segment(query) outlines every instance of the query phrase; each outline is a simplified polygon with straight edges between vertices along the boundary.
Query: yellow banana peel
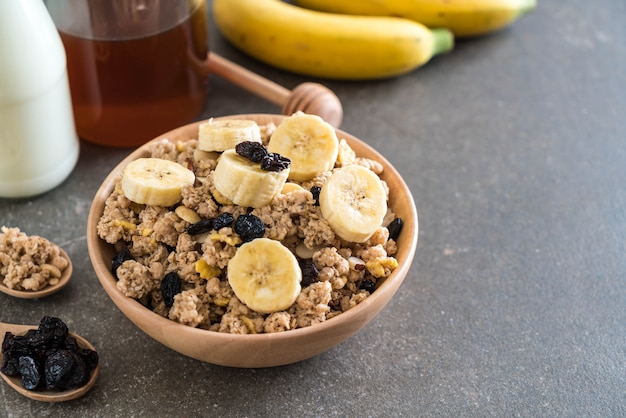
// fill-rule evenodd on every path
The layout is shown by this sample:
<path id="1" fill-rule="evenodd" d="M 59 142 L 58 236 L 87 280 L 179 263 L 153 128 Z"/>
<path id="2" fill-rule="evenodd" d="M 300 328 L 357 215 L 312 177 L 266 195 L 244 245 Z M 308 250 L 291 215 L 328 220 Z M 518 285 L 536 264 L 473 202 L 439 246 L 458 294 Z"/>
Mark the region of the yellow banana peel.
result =
<path id="1" fill-rule="evenodd" d="M 295 0 L 296 4 L 309 9 L 327 12 L 354 15 L 389 16 L 398 16 L 410 19 L 432 28 L 437 28 L 441 27 L 450 29 L 456 37 L 467 37 L 487 34 L 501 29 L 508 26 L 524 15 L 536 8 L 536 0 Z"/>
<path id="2" fill-rule="evenodd" d="M 217 28 L 226 39 L 239 49 L 257 59 L 278 68 L 305 75 L 331 79 L 358 80 L 388 78 L 410 72 L 424 65 L 435 55 L 449 51 L 453 48 L 454 40 L 452 33 L 446 29 L 429 29 L 424 25 L 405 18 L 381 16 L 355 16 L 314 11 L 296 6 L 277 0 L 213 0 L 213 15 Z"/>

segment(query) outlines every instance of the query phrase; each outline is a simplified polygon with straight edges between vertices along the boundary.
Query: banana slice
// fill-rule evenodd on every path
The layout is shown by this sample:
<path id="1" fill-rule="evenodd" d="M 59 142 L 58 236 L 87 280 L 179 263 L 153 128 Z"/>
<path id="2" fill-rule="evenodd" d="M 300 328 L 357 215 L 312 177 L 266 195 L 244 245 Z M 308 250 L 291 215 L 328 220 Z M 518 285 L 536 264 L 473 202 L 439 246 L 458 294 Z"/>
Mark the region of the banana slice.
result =
<path id="1" fill-rule="evenodd" d="M 198 149 L 205 151 L 214 151 L 221 152 L 229 149 L 233 149 L 240 142 L 248 141 L 261 142 L 260 128 L 255 121 L 239 119 L 229 120 L 215 120 L 211 119 L 204 123 L 200 124 L 198 135 Z"/>
<path id="2" fill-rule="evenodd" d="M 305 114 L 301 112 L 297 112 L 291 116 L 283 120 L 276 128 L 270 139 L 267 151 L 279 154 L 292 160 L 289 179 L 300 182 L 310 180 L 319 173 L 330 170 L 334 167 L 338 154 L 339 142 L 333 127 L 317 115 Z"/>
<path id="3" fill-rule="evenodd" d="M 126 166 L 123 172 L 121 184 L 123 194 L 131 201 L 141 204 L 161 206 L 171 206 L 179 202 L 182 198 L 181 194 L 183 186 L 194 183 L 196 177 L 192 171 L 173 161 L 156 158 L 140 158 L 133 161 Z"/>
<path id="4" fill-rule="evenodd" d="M 352 242 L 365 242 L 381 225 L 387 210 L 386 192 L 380 179 L 374 172 L 362 166 L 356 165 L 349 165 L 336 170 L 324 184 L 321 189 L 319 197 L 320 208 L 322 215 L 329 223 L 336 234 L 344 240 Z"/>
<path id="5" fill-rule="evenodd" d="M 301 290 L 302 273 L 296 258 L 291 251 L 277 241 L 266 238 L 258 238 L 240 246 L 233 258 L 228 262 L 227 273 L 228 280 L 237 298 L 251 309 L 260 313 L 269 313 L 281 311 L 289 308 L 295 301 Z"/>
<path id="6" fill-rule="evenodd" d="M 279 171 L 269 171 L 261 169 L 260 164 L 238 155 L 234 149 L 224 151 L 218 161 L 213 178 L 215 187 L 219 193 L 234 203 L 241 206 L 256 208 L 269 204 L 276 195 L 280 192 L 288 177 L 290 168 Z"/>
<path id="7" fill-rule="evenodd" d="M 288 194 L 294 191 L 300 191 L 305 190 L 302 186 L 296 183 L 290 182 L 286 182 L 283 186 L 281 190 L 281 194 Z"/>

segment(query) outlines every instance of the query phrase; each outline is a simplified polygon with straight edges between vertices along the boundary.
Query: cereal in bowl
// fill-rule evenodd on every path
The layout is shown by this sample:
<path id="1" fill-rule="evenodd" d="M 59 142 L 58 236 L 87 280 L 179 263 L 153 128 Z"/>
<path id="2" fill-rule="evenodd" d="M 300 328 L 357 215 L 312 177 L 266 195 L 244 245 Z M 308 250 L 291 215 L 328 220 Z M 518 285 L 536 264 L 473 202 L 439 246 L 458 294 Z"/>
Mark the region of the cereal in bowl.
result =
<path id="1" fill-rule="evenodd" d="M 198 137 L 175 143 L 165 140 L 152 143 L 146 157 L 130 163 L 118 177 L 97 225 L 98 236 L 116 248 L 111 268 L 120 291 L 162 316 L 186 325 L 219 332 L 245 334 L 285 331 L 317 324 L 348 310 L 367 298 L 397 266 L 396 241 L 403 223 L 387 205 L 388 188 L 380 176 L 383 166 L 379 162 L 358 157 L 346 141 L 337 137 L 334 129 L 319 117 L 298 112 L 280 123 L 253 127 L 247 120 L 208 121 L 200 125 Z"/>

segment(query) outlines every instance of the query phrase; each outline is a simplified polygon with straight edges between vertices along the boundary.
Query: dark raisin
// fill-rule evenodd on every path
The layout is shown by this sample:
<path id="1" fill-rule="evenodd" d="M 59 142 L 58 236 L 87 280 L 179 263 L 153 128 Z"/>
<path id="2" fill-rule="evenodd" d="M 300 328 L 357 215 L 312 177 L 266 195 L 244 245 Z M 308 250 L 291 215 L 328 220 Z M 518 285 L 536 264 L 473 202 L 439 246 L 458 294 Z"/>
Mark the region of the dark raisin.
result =
<path id="1" fill-rule="evenodd" d="M 185 230 L 190 235 L 196 235 L 208 232 L 213 229 L 213 219 L 203 219 L 191 225 Z"/>
<path id="2" fill-rule="evenodd" d="M 44 335 L 47 341 L 49 346 L 59 347 L 63 345 L 69 333 L 67 326 L 63 321 L 58 318 L 49 316 L 44 316 L 40 322 L 38 329 L 38 333 Z"/>
<path id="3" fill-rule="evenodd" d="M 0 365 L 0 371 L 6 375 L 11 376 L 19 376 L 19 358 L 23 356 L 28 356 L 32 355 L 32 351 L 27 345 L 24 336 L 17 336 L 9 332 L 6 332 L 2 345 L 2 349 L 3 357 L 2 362 Z"/>
<path id="4" fill-rule="evenodd" d="M 276 153 L 268 153 L 261 161 L 261 169 L 268 171 L 280 172 L 281 171 L 289 168 L 290 166 L 291 160 Z"/>
<path id="5" fill-rule="evenodd" d="M 33 357 L 27 356 L 23 356 L 19 358 L 19 372 L 21 376 L 21 383 L 24 388 L 28 390 L 34 390 L 38 388 L 40 384 L 41 380 L 41 371 L 36 361 Z"/>
<path id="6" fill-rule="evenodd" d="M 83 359 L 88 370 L 90 370 L 96 367 L 99 361 L 99 357 L 97 352 L 90 349 L 81 348 L 74 337 L 68 335 L 65 342 L 64 346 L 62 348 L 73 352 Z"/>
<path id="7" fill-rule="evenodd" d="M 251 214 L 239 215 L 234 224 L 234 230 L 241 238 L 243 242 L 247 242 L 251 241 L 256 238 L 259 238 L 263 236 L 265 232 L 265 226 L 262 220 L 256 216 Z"/>
<path id="8" fill-rule="evenodd" d="M 82 359 L 76 354 L 68 350 L 58 350 L 46 358 L 44 368 L 46 389 L 51 390 L 64 390 L 76 388 L 84 385 L 88 379 L 89 373 Z"/>
<path id="9" fill-rule="evenodd" d="M 230 213 L 226 212 L 219 215 L 219 216 L 214 219 L 213 224 L 214 229 L 218 231 L 223 228 L 226 227 L 230 226 L 233 222 L 234 220 L 234 216 Z"/>
<path id="10" fill-rule="evenodd" d="M 363 279 L 360 284 L 359 288 L 368 291 L 369 293 L 373 293 L 375 289 L 376 285 L 375 282 L 369 279 Z"/>
<path id="11" fill-rule="evenodd" d="M 301 286 L 306 287 L 317 281 L 319 271 L 315 265 L 312 259 L 301 259 L 298 261 L 302 272 L 302 277 Z"/>
<path id="12" fill-rule="evenodd" d="M 11 355 L 7 353 L 3 355 L 3 359 L 2 364 L 0 368 L 0 372 L 8 376 L 19 376 L 19 357 L 15 355 Z"/>
<path id="13" fill-rule="evenodd" d="M 122 265 L 124 261 L 132 260 L 133 258 L 128 247 L 124 246 L 118 253 L 113 256 L 111 270 L 114 276 L 117 278 L 117 269 Z"/>
<path id="14" fill-rule="evenodd" d="M 401 232 L 403 226 L 403 222 L 401 218 L 395 218 L 388 226 L 387 228 L 389 232 L 389 239 L 393 239 L 396 242 Z"/>
<path id="15" fill-rule="evenodd" d="M 177 294 L 181 292 L 182 282 L 179 276 L 176 272 L 171 272 L 166 274 L 161 283 L 161 290 L 163 299 L 166 307 L 171 308 L 174 302 L 174 298 Z"/>
<path id="16" fill-rule="evenodd" d="M 235 150 L 238 154 L 254 162 L 261 162 L 262 160 L 268 153 L 267 149 L 261 143 L 252 141 L 244 141 L 236 145 Z"/>
<path id="17" fill-rule="evenodd" d="M 321 187 L 319 186 L 312 186 L 310 190 L 313 196 L 313 198 L 315 201 L 315 206 L 319 206 L 319 196 L 321 191 Z"/>

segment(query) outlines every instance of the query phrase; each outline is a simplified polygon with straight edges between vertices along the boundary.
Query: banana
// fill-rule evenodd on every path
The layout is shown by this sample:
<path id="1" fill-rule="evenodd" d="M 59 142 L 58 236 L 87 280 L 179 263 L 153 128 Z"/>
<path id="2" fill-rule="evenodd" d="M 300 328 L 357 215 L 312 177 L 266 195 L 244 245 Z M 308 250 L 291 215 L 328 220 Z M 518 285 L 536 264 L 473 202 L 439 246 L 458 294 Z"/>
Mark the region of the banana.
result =
<path id="1" fill-rule="evenodd" d="M 249 120 L 241 120 L 237 119 L 229 120 L 215 120 L 211 119 L 199 125 L 198 140 L 198 149 L 205 151 L 215 151 L 220 152 L 234 148 L 240 142 L 248 141 L 261 142 L 261 138 L 260 129 L 256 122 Z"/>
<path id="2" fill-rule="evenodd" d="M 397 16 L 410 19 L 432 28 L 437 28 L 441 27 L 450 29 L 456 37 L 465 37 L 476 36 L 490 33 L 508 26 L 522 16 L 533 10 L 536 6 L 536 0 L 370 0 L 295 0 L 296 4 L 317 11 L 356 15 L 389 16 Z"/>
<path id="3" fill-rule="evenodd" d="M 294 303 L 301 290 L 302 273 L 295 255 L 278 241 L 265 238 L 257 238 L 240 246 L 234 256 L 229 262 L 227 268 L 227 279 L 237 298 L 251 309 L 261 313 L 270 313 L 286 310 Z"/>
<path id="4" fill-rule="evenodd" d="M 387 210 L 386 192 L 379 177 L 369 169 L 358 165 L 349 165 L 335 170 L 328 180 L 322 186 L 319 197 L 320 209 L 323 216 L 337 235 L 344 240 L 358 243 L 366 241 L 381 225 Z"/>
<path id="5" fill-rule="evenodd" d="M 182 189 L 184 185 L 194 184 L 195 176 L 192 171 L 173 161 L 156 158 L 140 158 L 129 163 L 123 171 L 121 183 L 122 192 L 131 201 L 141 204 L 163 206 L 171 206 L 179 202 L 182 198 Z"/>
<path id="6" fill-rule="evenodd" d="M 408 19 L 393 17 L 363 16 L 351 16 L 313 11 L 275 0 L 213 0 L 213 16 L 217 27 L 223 36 L 238 48 L 259 60 L 282 69 L 305 75 L 333 79 L 361 80 L 386 78 L 408 73 L 425 64 L 435 55 L 452 50 L 454 38 L 448 29 L 429 29 L 423 25 Z"/>
<path id="7" fill-rule="evenodd" d="M 283 186 L 281 190 L 281 194 L 288 194 L 295 191 L 304 191 L 305 189 L 299 184 L 292 182 L 288 182 L 283 185 Z"/>
<path id="8" fill-rule="evenodd" d="M 285 119 L 277 126 L 271 136 L 267 147 L 269 152 L 277 153 L 291 160 L 289 179 L 302 182 L 310 179 L 322 172 L 330 170 L 334 167 L 338 155 L 339 141 L 333 127 L 319 116 L 297 112 Z"/>
<path id="9" fill-rule="evenodd" d="M 229 200 L 238 205 L 248 207 L 257 208 L 267 205 L 281 190 L 286 181 L 289 174 L 290 168 L 279 171 L 271 171 L 263 170 L 259 164 L 237 154 L 235 150 L 231 149 L 223 152 L 218 161 L 213 176 L 214 185 L 218 192 Z"/>

